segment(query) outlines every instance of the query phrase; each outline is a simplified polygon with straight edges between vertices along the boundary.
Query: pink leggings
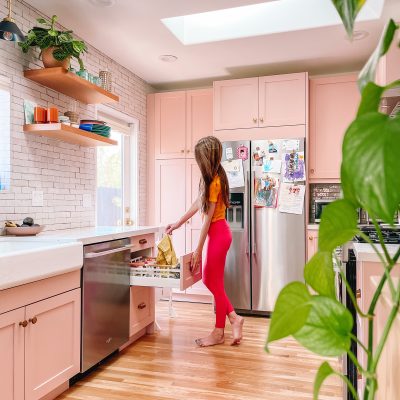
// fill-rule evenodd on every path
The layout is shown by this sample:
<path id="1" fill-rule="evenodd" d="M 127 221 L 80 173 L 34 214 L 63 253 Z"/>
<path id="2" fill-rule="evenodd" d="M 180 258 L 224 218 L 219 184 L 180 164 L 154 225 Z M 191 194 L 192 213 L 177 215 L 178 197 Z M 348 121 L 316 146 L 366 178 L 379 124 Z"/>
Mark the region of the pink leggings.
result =
<path id="1" fill-rule="evenodd" d="M 226 316 L 234 310 L 225 292 L 224 285 L 224 271 L 226 256 L 232 241 L 232 237 L 231 232 L 226 220 L 219 220 L 211 223 L 208 234 L 208 244 L 205 264 L 203 270 L 203 282 L 213 295 L 215 300 L 216 314 L 216 328 L 224 328 L 225 324 Z"/>

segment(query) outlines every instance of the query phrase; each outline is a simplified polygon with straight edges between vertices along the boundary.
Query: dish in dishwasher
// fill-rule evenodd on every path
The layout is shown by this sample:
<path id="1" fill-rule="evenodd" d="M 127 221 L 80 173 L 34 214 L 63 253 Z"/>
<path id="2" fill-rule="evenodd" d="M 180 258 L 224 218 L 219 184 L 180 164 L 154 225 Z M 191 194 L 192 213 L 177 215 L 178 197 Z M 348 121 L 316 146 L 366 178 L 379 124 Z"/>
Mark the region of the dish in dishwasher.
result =
<path id="1" fill-rule="evenodd" d="M 130 263 L 131 269 L 131 276 L 140 277 L 168 278 L 176 279 L 180 279 L 180 274 L 181 270 L 179 261 L 176 265 L 160 265 L 156 263 L 156 258 L 152 257 L 137 257 L 132 259 Z"/>

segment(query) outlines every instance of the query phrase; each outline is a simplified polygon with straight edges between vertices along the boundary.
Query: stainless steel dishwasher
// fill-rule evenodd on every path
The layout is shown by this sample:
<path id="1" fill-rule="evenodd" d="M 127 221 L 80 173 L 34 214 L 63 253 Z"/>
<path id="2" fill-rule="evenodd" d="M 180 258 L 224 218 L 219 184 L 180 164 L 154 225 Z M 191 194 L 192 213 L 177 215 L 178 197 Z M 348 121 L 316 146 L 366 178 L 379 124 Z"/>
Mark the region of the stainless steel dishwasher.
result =
<path id="1" fill-rule="evenodd" d="M 82 309 L 82 353 L 81 372 L 85 372 L 116 350 L 129 340 L 130 286 L 129 266 L 130 256 L 130 239 L 122 239 L 84 246 L 84 251 Z"/>

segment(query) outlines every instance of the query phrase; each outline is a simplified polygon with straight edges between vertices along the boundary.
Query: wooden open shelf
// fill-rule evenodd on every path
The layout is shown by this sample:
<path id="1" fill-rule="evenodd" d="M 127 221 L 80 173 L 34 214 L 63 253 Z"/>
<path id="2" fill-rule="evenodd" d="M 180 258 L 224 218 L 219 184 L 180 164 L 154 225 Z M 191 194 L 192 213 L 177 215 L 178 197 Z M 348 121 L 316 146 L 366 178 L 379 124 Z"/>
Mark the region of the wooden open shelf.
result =
<path id="1" fill-rule="evenodd" d="M 87 147 L 91 147 L 113 145 L 118 145 L 117 141 L 80 129 L 60 123 L 50 123 L 46 124 L 30 124 L 24 125 L 24 132 L 28 134 L 32 134 L 61 140 L 72 144 L 76 144 Z"/>
<path id="2" fill-rule="evenodd" d="M 86 104 L 94 104 L 115 102 L 119 102 L 119 97 L 78 76 L 62 67 L 55 67 L 53 68 L 47 68 L 24 71 L 24 76 L 29 79 L 73 98 Z"/>

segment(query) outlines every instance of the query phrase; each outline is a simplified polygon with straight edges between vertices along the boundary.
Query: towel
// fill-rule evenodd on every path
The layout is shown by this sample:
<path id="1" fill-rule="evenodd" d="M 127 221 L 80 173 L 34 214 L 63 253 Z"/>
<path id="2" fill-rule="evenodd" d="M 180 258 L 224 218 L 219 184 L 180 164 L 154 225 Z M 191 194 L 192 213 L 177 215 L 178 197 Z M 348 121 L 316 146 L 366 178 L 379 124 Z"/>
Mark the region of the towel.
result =
<path id="1" fill-rule="evenodd" d="M 156 261 L 157 266 L 158 265 L 177 265 L 178 261 L 174 250 L 171 238 L 169 235 L 164 235 L 162 239 L 159 243 L 157 247 L 158 247 L 158 253 Z"/>

